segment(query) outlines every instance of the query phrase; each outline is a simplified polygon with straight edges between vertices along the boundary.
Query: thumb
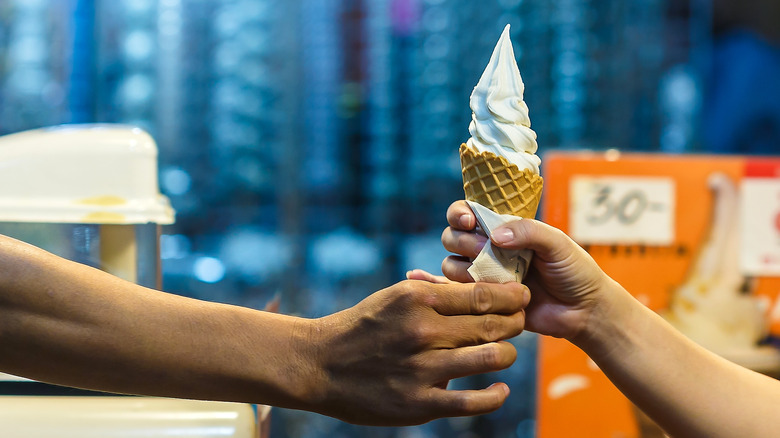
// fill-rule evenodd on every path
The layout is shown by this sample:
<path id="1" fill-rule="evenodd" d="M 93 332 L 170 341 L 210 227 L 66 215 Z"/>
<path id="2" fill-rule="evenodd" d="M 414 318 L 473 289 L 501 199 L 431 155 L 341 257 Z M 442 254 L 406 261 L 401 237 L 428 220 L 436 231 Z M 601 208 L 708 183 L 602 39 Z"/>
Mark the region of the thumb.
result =
<path id="1" fill-rule="evenodd" d="M 510 249 L 532 249 L 537 256 L 547 260 L 562 260 L 578 245 L 560 230 L 544 223 L 533 219 L 522 219 L 513 221 L 495 229 L 491 234 L 491 240 L 499 247 Z"/>

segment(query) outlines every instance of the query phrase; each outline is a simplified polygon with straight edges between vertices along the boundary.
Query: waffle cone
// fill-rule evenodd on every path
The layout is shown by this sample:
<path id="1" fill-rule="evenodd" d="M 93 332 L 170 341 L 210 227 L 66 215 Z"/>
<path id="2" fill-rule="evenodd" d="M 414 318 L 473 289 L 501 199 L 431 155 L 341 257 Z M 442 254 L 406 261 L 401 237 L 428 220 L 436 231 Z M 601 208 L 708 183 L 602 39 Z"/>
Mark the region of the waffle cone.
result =
<path id="1" fill-rule="evenodd" d="M 534 218 L 541 198 L 541 193 L 543 186 L 543 178 L 527 169 L 520 170 L 517 165 L 509 163 L 504 157 L 498 156 L 490 152 L 480 152 L 466 144 L 462 144 L 460 148 L 460 155 L 462 167 L 463 183 L 466 200 L 474 201 L 500 214 L 509 214 L 525 218 Z"/>

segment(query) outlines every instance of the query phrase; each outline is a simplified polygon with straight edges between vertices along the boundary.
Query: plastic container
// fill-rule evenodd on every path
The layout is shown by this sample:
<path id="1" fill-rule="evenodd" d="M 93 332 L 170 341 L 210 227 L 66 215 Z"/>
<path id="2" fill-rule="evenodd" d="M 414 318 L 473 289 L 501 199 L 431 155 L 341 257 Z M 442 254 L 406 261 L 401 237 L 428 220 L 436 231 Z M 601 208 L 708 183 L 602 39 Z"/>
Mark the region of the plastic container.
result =
<path id="1" fill-rule="evenodd" d="M 157 170 L 157 147 L 152 137 L 140 128 L 123 125 L 92 124 L 88 125 L 65 125 L 23 132 L 0 137 L 0 233 L 35 245 L 63 257 L 98 268 L 130 281 L 149 287 L 161 288 L 159 247 L 160 225 L 174 223 L 174 213 L 167 198 L 159 193 Z"/>

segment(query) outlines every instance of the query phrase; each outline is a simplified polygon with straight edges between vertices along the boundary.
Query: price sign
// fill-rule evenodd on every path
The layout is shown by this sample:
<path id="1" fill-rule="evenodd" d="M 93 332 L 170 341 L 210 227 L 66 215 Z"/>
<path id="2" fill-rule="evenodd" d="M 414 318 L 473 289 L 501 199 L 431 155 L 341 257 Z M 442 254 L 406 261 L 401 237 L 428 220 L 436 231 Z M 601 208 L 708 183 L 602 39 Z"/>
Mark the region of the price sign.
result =
<path id="1" fill-rule="evenodd" d="M 675 183 L 671 178 L 657 177 L 604 177 L 574 176 L 570 181 L 570 231 L 573 238 L 582 244 L 613 245 L 639 244 L 656 245 L 670 245 L 674 243 Z"/>
<path id="2" fill-rule="evenodd" d="M 780 276 L 780 178 L 754 178 L 746 177 L 742 183 L 742 190 L 740 214 L 741 247 L 740 262 L 743 272 L 748 275 L 767 276 Z"/>

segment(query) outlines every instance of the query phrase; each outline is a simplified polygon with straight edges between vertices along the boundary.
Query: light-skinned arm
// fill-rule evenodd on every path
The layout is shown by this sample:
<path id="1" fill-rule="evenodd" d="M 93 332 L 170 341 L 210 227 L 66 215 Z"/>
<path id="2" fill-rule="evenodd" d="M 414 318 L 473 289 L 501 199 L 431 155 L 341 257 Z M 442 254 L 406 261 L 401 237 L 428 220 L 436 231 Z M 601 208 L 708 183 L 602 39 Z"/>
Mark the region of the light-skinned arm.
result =
<path id="1" fill-rule="evenodd" d="M 511 344 L 502 341 L 523 331 L 524 309 L 529 299 L 527 288 L 520 285 L 436 285 L 421 281 L 406 281 L 373 294 L 352 308 L 318 319 L 308 319 L 195 300 L 142 287 L 15 240 L 0 235 L 0 371 L 56 384 L 121 393 L 255 403 L 313 411 L 358 424 L 387 425 L 419 424 L 439 417 L 483 414 L 501 407 L 510 389 L 501 382 L 481 390 L 445 390 L 449 379 L 508 368 L 517 356 Z"/>
<path id="2" fill-rule="evenodd" d="M 533 296 L 527 310 L 526 329 L 539 333 L 567 339 L 590 356 L 621 391 L 671 435 L 677 437 L 749 437 L 756 438 L 777 436 L 780 430 L 780 382 L 736 365 L 702 348 L 678 332 L 659 316 L 637 301 L 621 286 L 605 274 L 586 252 L 561 231 L 536 220 L 518 220 L 496 230 L 491 236 L 495 244 L 505 248 L 530 248 L 536 253 L 525 281 Z M 470 281 L 468 259 L 476 256 L 487 239 L 474 233 L 475 218 L 465 202 L 459 201 L 450 206 L 447 215 L 449 225 L 442 237 L 445 248 L 459 255 L 447 258 L 442 265 L 443 272 L 451 280 Z M 410 277 L 438 282 L 443 280 L 418 272 Z"/>

